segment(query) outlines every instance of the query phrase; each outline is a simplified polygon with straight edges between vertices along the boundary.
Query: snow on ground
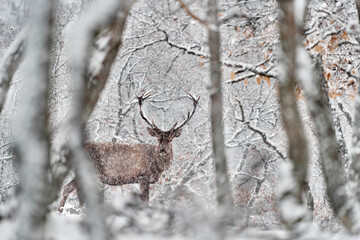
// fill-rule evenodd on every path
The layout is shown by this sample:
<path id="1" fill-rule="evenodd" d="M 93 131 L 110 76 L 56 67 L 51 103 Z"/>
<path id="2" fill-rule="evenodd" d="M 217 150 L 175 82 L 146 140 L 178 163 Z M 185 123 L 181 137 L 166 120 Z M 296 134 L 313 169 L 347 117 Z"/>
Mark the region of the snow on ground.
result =
<path id="1" fill-rule="evenodd" d="M 62 214 L 54 211 L 49 214 L 47 223 L 45 227 L 45 240 L 85 240 L 89 237 L 83 232 L 81 223 L 83 216 L 82 214 L 69 214 L 71 213 Z M 126 239 L 131 240 L 158 240 L 167 239 L 171 240 L 206 239 L 208 240 L 215 239 L 215 233 L 210 231 L 206 223 L 197 222 L 193 224 L 204 227 L 203 234 L 198 234 L 190 235 L 179 232 L 172 234 L 161 234 L 146 232 L 141 233 L 137 232 L 117 232 L 111 229 L 114 234 L 114 240 Z M 294 239 L 289 233 L 283 230 L 278 230 L 264 231 L 257 229 L 251 228 L 240 231 L 237 227 L 231 227 L 227 229 L 228 234 L 226 239 L 231 240 L 246 240 L 275 239 Z M 332 235 L 330 233 L 322 232 L 319 229 L 315 224 L 304 223 L 299 225 L 296 231 L 301 235 L 295 239 L 307 240 L 312 240 L 316 239 L 323 240 L 327 239 L 338 240 L 342 239 L 353 240 L 360 238 L 357 236 L 348 236 L 344 230 Z M 1 240 L 10 240 L 13 232 L 13 221 L 0 221 L 0 232 Z M 142 223 L 147 224 L 149 228 L 154 222 L 148 221 L 147 216 L 137 216 L 145 221 Z M 116 222 L 113 218 L 110 224 L 117 226 Z"/>

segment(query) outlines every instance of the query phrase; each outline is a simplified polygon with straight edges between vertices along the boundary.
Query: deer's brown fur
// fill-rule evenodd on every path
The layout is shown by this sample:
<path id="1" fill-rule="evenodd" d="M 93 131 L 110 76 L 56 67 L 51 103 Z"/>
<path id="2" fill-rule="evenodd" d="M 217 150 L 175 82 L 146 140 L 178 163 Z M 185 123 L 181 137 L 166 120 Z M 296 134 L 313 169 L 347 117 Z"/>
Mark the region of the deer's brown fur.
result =
<path id="1" fill-rule="evenodd" d="M 152 122 L 145 116 L 141 108 L 143 100 L 151 96 L 151 92 L 147 92 L 138 97 L 141 117 L 151 126 L 147 130 L 151 136 L 156 137 L 158 141 L 158 145 L 142 144 L 129 145 L 120 143 L 104 142 L 93 142 L 85 143 L 85 148 L 88 152 L 91 159 L 99 173 L 99 177 L 101 182 L 108 185 L 119 185 L 139 183 L 141 191 L 141 199 L 147 203 L 149 199 L 149 185 L 157 182 L 162 173 L 170 167 L 173 159 L 172 140 L 176 137 L 181 136 L 182 128 L 191 118 L 195 111 L 199 98 L 196 99 L 193 95 L 189 94 L 189 98 L 193 100 L 194 108 L 192 112 L 188 114 L 187 118 L 184 122 L 177 126 L 177 122 L 169 131 L 162 131 Z M 59 211 L 61 212 L 70 193 L 77 189 L 80 202 L 82 204 L 82 198 L 75 178 L 64 186 L 64 190 L 60 204 Z"/>

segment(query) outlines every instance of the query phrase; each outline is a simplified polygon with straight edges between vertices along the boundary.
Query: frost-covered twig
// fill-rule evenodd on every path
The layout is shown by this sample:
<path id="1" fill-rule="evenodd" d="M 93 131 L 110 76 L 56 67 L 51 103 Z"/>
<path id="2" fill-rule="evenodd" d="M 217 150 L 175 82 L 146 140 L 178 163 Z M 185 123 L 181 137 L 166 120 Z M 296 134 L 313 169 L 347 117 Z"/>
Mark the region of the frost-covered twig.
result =
<path id="1" fill-rule="evenodd" d="M 224 17 L 223 16 L 220 20 L 219 18 L 219 24 L 221 25 L 226 23 L 232 20 L 233 19 L 244 18 L 248 18 L 250 17 L 245 14 L 241 13 L 234 12 L 236 13 L 233 13 L 229 14 Z"/>
<path id="2" fill-rule="evenodd" d="M 273 71 L 272 67 L 265 69 L 265 70 L 260 67 L 261 65 L 270 60 L 266 60 L 262 63 L 255 65 L 238 61 L 233 61 L 224 59 L 220 59 L 221 63 L 225 65 L 226 66 L 236 68 L 241 68 L 241 69 L 237 71 L 249 71 L 258 75 L 273 78 L 277 78 L 277 73 Z M 181 50 L 188 54 L 197 56 L 201 57 L 205 59 L 209 59 L 210 58 L 209 54 L 207 54 L 201 51 L 193 49 L 191 46 L 188 46 L 177 43 L 169 38 L 168 34 L 165 30 L 157 29 L 165 34 L 165 39 L 160 40 L 167 42 L 170 46 Z M 228 83 L 232 83 L 239 82 L 234 79 L 235 80 L 228 81 Z"/>
<path id="3" fill-rule="evenodd" d="M 241 69 L 236 71 L 235 73 L 237 74 L 246 71 L 248 71 L 257 75 L 272 78 L 276 78 L 278 77 L 276 72 L 272 71 L 273 70 L 273 66 L 266 68 L 268 69 L 263 69 L 261 66 L 266 63 L 270 61 L 270 58 L 258 64 L 254 65 L 246 63 L 241 63 L 243 62 L 225 60 L 223 61 L 224 65 L 231 67 L 237 68 L 241 68 Z M 235 83 L 240 81 L 243 80 L 243 76 L 226 81 L 226 83 Z"/>
<path id="4" fill-rule="evenodd" d="M 353 124 L 353 120 L 351 115 L 344 106 L 341 100 L 340 99 L 336 99 L 338 102 L 338 106 L 339 108 L 345 116 L 347 120 L 349 125 L 352 126 Z"/>
<path id="5" fill-rule="evenodd" d="M 238 102 L 241 113 L 241 119 L 237 119 L 239 120 L 248 126 L 248 128 L 254 132 L 258 133 L 261 137 L 262 138 L 264 143 L 266 144 L 271 148 L 284 160 L 286 159 L 286 155 L 282 153 L 268 137 L 266 133 L 260 129 L 254 126 L 252 126 L 250 122 L 245 120 L 245 117 L 243 107 L 241 103 L 238 99 L 235 100 Z"/>
<path id="6" fill-rule="evenodd" d="M 181 7 L 182 8 L 183 8 L 190 17 L 207 27 L 208 27 L 208 23 L 205 21 L 201 19 L 192 12 L 182 0 L 177 0 L 179 3 Z"/>
<path id="7" fill-rule="evenodd" d="M 348 180 L 348 173 L 347 169 L 350 162 L 350 156 L 348 152 L 348 148 L 347 148 L 341 124 L 340 118 L 338 114 L 336 114 L 336 110 L 334 106 L 330 103 L 331 109 L 333 116 L 334 125 L 337 141 L 338 154 L 346 175 L 345 179 Z M 328 92 L 328 89 L 324 90 Z"/>
<path id="8" fill-rule="evenodd" d="M 25 39 L 27 32 L 28 27 L 26 26 L 17 36 L 13 43 L 10 46 L 5 53 L 2 59 L 0 66 L 0 114 L 2 110 L 6 99 L 7 94 L 12 78 L 18 67 L 22 58 L 25 47 Z"/>
<path id="9" fill-rule="evenodd" d="M 205 155 L 205 157 L 198 162 L 193 161 L 188 164 L 184 164 L 176 174 L 177 175 L 181 175 L 182 177 L 181 179 L 176 182 L 176 184 L 172 181 L 171 180 L 168 184 L 166 181 L 165 185 L 165 189 L 164 192 L 167 193 L 166 198 L 168 199 L 172 199 L 176 198 L 176 197 L 182 189 L 184 185 L 190 181 L 199 171 L 202 167 L 208 163 L 211 158 L 213 152 L 209 152 L 209 153 Z"/>
<path id="10" fill-rule="evenodd" d="M 54 1 L 44 0 L 37 0 L 33 5 L 31 23 L 32 28 L 28 36 L 28 46 L 26 56 L 27 70 L 28 72 L 23 99 L 19 113 L 19 123 L 17 131 L 17 143 L 21 162 L 20 171 L 20 187 L 19 206 L 17 210 L 17 222 L 16 231 L 17 239 L 43 239 L 43 232 L 46 221 L 48 200 L 49 184 L 48 176 L 50 152 L 50 147 L 48 132 L 48 93 L 50 61 L 50 49 L 52 29 L 53 9 Z"/>

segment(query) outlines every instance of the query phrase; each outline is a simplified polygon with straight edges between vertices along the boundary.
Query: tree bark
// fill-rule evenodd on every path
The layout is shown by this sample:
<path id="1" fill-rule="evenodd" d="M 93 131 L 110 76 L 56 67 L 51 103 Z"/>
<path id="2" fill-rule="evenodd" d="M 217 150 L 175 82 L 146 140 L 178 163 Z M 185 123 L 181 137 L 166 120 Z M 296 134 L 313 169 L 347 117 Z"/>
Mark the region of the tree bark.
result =
<path id="1" fill-rule="evenodd" d="M 225 222 L 232 221 L 233 203 L 231 191 L 231 187 L 228 174 L 224 140 L 223 113 L 223 101 L 221 81 L 220 43 L 220 30 L 218 20 L 217 0 L 208 0 L 208 10 L 207 15 L 208 19 L 208 23 L 207 27 L 208 31 L 208 44 L 210 52 L 210 84 L 208 88 L 210 95 L 211 126 L 211 130 L 213 153 L 215 168 L 215 183 L 217 190 L 216 198 L 218 206 L 218 216 L 215 222 L 215 231 L 217 239 L 224 239 L 226 233 L 225 228 Z"/>
<path id="2" fill-rule="evenodd" d="M 353 218 L 349 220 L 354 220 L 359 219 L 360 203 L 360 189 L 359 191 L 360 183 L 360 87 L 357 83 L 357 88 L 355 102 L 355 109 L 353 125 L 352 130 L 353 130 L 352 143 L 352 149 L 350 162 L 349 164 L 350 166 L 348 174 L 349 180 L 348 186 L 350 195 L 349 197 L 351 201 L 348 203 L 347 210 L 353 213 L 349 216 Z M 360 232 L 360 228 L 359 224 L 352 224 L 352 232 L 358 233 Z M 356 0 L 356 6 L 358 14 L 358 19 L 360 23 L 360 0 Z M 360 44 L 360 38 L 356 35 L 356 41 Z M 357 81 L 359 83 L 360 76 L 358 72 Z"/>
<path id="3" fill-rule="evenodd" d="M 315 60 L 314 78 L 304 79 L 304 88 L 306 95 L 307 105 L 316 127 L 318 137 L 320 154 L 324 169 L 325 178 L 327 185 L 327 193 L 333 208 L 335 212 L 341 220 L 344 225 L 350 229 L 354 223 L 351 214 L 351 209 L 347 209 L 348 199 L 345 188 L 345 175 L 344 167 L 341 162 L 338 153 L 338 144 L 335 131 L 328 92 L 327 82 L 324 77 L 324 71 L 321 58 L 319 55 Z"/>
<path id="4" fill-rule="evenodd" d="M 280 213 L 284 223 L 289 229 L 293 229 L 295 223 L 299 222 L 304 218 L 306 213 L 302 198 L 302 191 L 306 184 L 306 179 L 308 159 L 308 149 L 300 114 L 297 105 L 295 95 L 295 88 L 297 83 L 296 72 L 297 67 L 296 60 L 297 35 L 298 27 L 295 20 L 294 11 L 294 4 L 292 0 L 278 0 L 279 5 L 281 10 L 279 19 L 281 47 L 283 52 L 281 58 L 281 72 L 279 72 L 279 78 L 278 85 L 280 94 L 279 98 L 283 125 L 287 135 L 289 156 L 291 163 L 288 170 L 292 170 L 293 181 L 289 181 L 287 185 L 283 184 L 280 194 Z"/>
<path id="5" fill-rule="evenodd" d="M 215 173 L 217 192 L 217 201 L 220 214 L 230 214 L 233 208 L 233 204 L 231 192 L 231 188 L 228 175 L 227 164 L 225 152 L 223 120 L 223 101 L 221 81 L 220 45 L 220 39 L 217 9 L 217 0 L 208 0 L 208 18 L 209 22 L 208 29 L 208 44 L 210 51 L 210 60 L 211 82 L 209 87 L 211 107 L 211 130 L 212 136 L 213 154 L 215 165 Z"/>
<path id="6" fill-rule="evenodd" d="M 49 0 L 37 0 L 34 5 L 31 16 L 31 20 L 32 31 L 29 32 L 28 41 L 29 47 L 27 51 L 27 80 L 21 105 L 19 112 L 19 124 L 17 130 L 17 143 L 21 162 L 20 171 L 20 191 L 16 231 L 17 239 L 43 239 L 44 226 L 46 221 L 49 186 L 48 175 L 50 153 L 49 152 L 48 119 L 48 95 L 50 60 L 51 31 L 53 16 L 53 1 Z M 15 62 L 17 66 L 19 57 Z"/>
<path id="7" fill-rule="evenodd" d="M 352 146 L 352 150 L 349 174 L 350 179 L 356 187 L 354 187 L 355 195 L 359 202 L 360 200 L 360 188 L 359 190 L 360 182 L 360 84 L 357 84 L 357 91 L 355 101 L 355 110 L 353 126 L 352 131 L 353 129 Z M 356 0 L 356 6 L 358 11 L 358 15 L 359 21 L 360 23 L 360 0 Z M 357 41 L 360 45 L 360 39 L 358 38 L 357 37 Z M 360 76 L 359 75 L 357 79 L 359 83 L 360 77 Z"/>

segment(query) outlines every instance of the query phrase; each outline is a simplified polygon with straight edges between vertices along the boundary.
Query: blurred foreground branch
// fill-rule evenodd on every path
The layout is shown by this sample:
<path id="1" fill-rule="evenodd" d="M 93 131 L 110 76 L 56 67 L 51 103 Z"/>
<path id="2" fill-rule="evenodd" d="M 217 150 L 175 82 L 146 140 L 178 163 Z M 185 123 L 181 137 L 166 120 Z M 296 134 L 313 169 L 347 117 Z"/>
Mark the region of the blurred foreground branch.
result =
<path id="1" fill-rule="evenodd" d="M 79 26 L 79 30 L 74 42 L 73 67 L 73 81 L 74 91 L 71 114 L 67 128 L 67 140 L 65 145 L 69 151 L 69 157 L 74 166 L 79 185 L 84 195 L 84 200 L 87 205 L 86 209 L 88 228 L 90 233 L 91 239 L 109 239 L 110 237 L 105 225 L 105 220 L 104 211 L 102 211 L 101 200 L 95 177 L 95 171 L 85 150 L 83 144 L 83 134 L 85 126 L 96 104 L 107 79 L 110 71 L 111 66 L 121 43 L 122 32 L 125 24 L 126 18 L 134 1 L 130 0 L 124 1 L 109 0 L 105 1 L 97 1 L 92 5 Z M 102 43 L 97 45 L 97 49 L 94 55 L 100 54 L 101 58 L 96 62 L 94 66 L 89 67 L 91 55 L 91 49 L 97 35 Z"/>
<path id="2" fill-rule="evenodd" d="M 278 83 L 280 95 L 279 98 L 284 129 L 285 129 L 288 141 L 288 155 L 291 161 L 289 168 L 283 171 L 292 171 L 292 173 L 286 173 L 286 176 L 292 179 L 284 179 L 280 189 L 280 212 L 283 222 L 289 229 L 293 229 L 296 223 L 304 219 L 306 212 L 302 197 L 302 191 L 306 184 L 306 179 L 308 159 L 308 152 L 307 143 L 301 118 L 298 108 L 295 96 L 295 89 L 297 82 L 296 71 L 297 67 L 296 58 L 297 32 L 298 28 L 296 23 L 294 14 L 295 10 L 293 1 L 285 0 L 278 0 L 280 11 L 279 25 L 282 53 L 280 62 L 281 66 L 281 72 L 279 72 Z"/>
<path id="3" fill-rule="evenodd" d="M 17 143 L 21 162 L 20 169 L 20 184 L 19 205 L 17 211 L 17 220 L 16 231 L 17 239 L 42 239 L 48 208 L 47 209 L 49 186 L 48 175 L 50 154 L 49 150 L 48 121 L 48 93 L 50 61 L 50 56 L 51 34 L 53 14 L 53 1 L 45 0 L 37 0 L 32 8 L 31 19 L 32 30 L 28 36 L 28 47 L 26 55 L 27 69 L 28 75 L 23 98 L 19 112 L 19 124 L 17 130 Z M 12 61 L 16 65 L 18 64 L 20 55 Z M 21 38 L 18 46 L 22 45 L 24 40 Z M 11 76 L 8 79 L 10 82 Z"/>

